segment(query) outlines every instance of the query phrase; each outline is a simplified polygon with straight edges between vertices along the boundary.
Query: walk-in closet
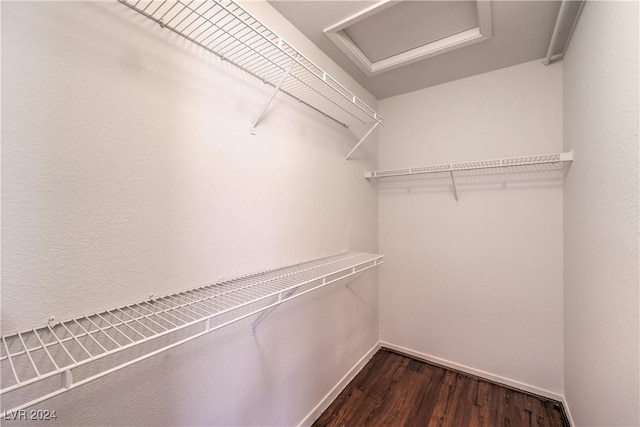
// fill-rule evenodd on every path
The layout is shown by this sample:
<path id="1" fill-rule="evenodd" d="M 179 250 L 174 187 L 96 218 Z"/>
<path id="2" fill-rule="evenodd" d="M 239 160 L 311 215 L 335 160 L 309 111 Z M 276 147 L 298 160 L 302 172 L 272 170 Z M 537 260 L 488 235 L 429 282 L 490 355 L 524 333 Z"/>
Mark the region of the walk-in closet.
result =
<path id="1" fill-rule="evenodd" d="M 496 426 L 603 427 L 640 426 L 640 32 L 639 1 L 389 0 L 106 0 L 102 1 L 1 1 L 1 262 L 0 423 L 7 426 Z"/>

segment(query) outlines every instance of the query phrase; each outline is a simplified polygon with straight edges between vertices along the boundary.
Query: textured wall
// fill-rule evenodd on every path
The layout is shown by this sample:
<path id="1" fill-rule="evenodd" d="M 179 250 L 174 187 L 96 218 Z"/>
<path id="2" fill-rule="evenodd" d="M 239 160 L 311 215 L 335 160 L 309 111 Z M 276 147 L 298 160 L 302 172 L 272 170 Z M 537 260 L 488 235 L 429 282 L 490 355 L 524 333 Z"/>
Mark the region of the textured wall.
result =
<path id="1" fill-rule="evenodd" d="M 538 173 L 527 171 L 523 173 L 463 174 L 457 180 L 459 202 L 454 200 L 449 178 L 384 180 L 379 183 L 379 223 L 380 249 L 387 259 L 380 271 L 380 331 L 382 340 L 455 363 L 503 377 L 539 390 L 562 394 L 562 172 Z M 379 106 L 388 123 L 380 132 L 380 165 L 381 169 L 469 161 L 562 151 L 562 63 L 545 68 L 539 60 L 520 65 L 383 100 Z"/>
<path id="2" fill-rule="evenodd" d="M 575 149 L 575 161 L 566 183 L 564 192 L 565 246 L 565 380 L 566 398 L 577 426 L 640 426 L 639 287 L 639 141 L 639 89 L 638 2 L 588 2 L 584 8 L 565 59 L 564 94 L 564 143 L 566 149 Z"/>
<path id="3" fill-rule="evenodd" d="M 356 161 L 344 162 L 343 157 L 357 141 L 351 132 L 296 102 L 279 96 L 252 137 L 248 126 L 269 95 L 271 89 L 155 25 L 117 2 L 2 2 L 2 333 L 43 325 L 49 316 L 66 319 L 227 278 L 347 249 L 373 251 L 377 249 L 377 194 L 363 178 L 363 172 L 376 166 L 376 144 L 363 145 Z M 43 403 L 40 407 L 58 410 L 59 425 L 290 425 L 299 422 L 377 340 L 377 273 L 372 271 L 348 287 L 335 286 L 281 307 L 252 334 L 248 320 Z M 295 46 L 295 32 L 265 3 L 250 3 L 251 8 L 280 27 Z M 298 36 L 303 47 L 311 44 Z"/>

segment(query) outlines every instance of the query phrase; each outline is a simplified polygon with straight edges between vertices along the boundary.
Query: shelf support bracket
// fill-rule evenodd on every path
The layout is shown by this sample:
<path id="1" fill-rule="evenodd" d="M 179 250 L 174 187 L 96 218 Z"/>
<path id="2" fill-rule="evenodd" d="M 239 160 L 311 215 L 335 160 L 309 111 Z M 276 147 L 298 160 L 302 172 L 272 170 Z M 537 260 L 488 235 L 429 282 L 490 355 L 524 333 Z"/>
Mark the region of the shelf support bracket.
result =
<path id="1" fill-rule="evenodd" d="M 364 141 L 377 127 L 380 123 L 378 120 L 369 130 L 360 140 L 346 156 L 345 161 L 349 159 L 350 157 Z"/>
<path id="2" fill-rule="evenodd" d="M 291 73 L 294 67 L 297 62 L 298 56 L 296 59 L 292 60 L 289 66 L 285 71 L 270 97 L 267 101 L 257 119 L 251 124 L 250 131 L 251 135 L 255 135 L 255 128 L 261 120 L 266 112 L 269 106 L 277 94 L 280 90 L 285 81 Z"/>
<path id="3" fill-rule="evenodd" d="M 353 281 L 359 277 L 362 272 L 361 271 L 357 271 L 353 273 L 351 274 L 353 274 L 348 280 L 345 284 L 345 286 L 349 289 L 351 289 L 350 286 Z"/>
<path id="4" fill-rule="evenodd" d="M 294 294 L 298 289 L 298 287 L 290 290 L 283 295 L 282 293 L 278 294 L 278 304 L 266 310 L 261 312 L 257 319 L 252 323 L 252 328 L 254 331 L 256 327 L 276 310 L 284 300 L 286 300 Z"/>
<path id="5" fill-rule="evenodd" d="M 450 174 L 453 188 L 454 197 L 457 202 L 458 200 L 458 196 L 455 181 L 453 173 L 453 171 L 449 170 Z"/>

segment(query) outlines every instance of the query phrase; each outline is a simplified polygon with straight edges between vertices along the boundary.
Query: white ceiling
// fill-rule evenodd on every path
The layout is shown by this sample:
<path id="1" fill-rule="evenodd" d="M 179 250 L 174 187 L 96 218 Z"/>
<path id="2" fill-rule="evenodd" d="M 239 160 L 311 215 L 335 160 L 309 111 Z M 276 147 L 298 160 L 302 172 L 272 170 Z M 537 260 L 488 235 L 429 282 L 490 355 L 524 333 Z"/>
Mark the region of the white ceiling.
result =
<path id="1" fill-rule="evenodd" d="M 341 0 L 269 0 L 270 4 L 376 97 L 380 99 L 537 59 L 543 58 L 546 54 L 560 6 L 560 1 L 535 0 L 531 1 L 501 0 L 491 2 L 492 26 L 492 38 L 372 76 L 366 76 L 329 38 L 323 31 L 373 5 L 375 1 Z M 419 44 L 447 36 L 468 27 L 477 25 L 477 16 L 473 12 L 475 2 L 463 1 L 414 1 L 406 0 L 387 8 L 382 14 L 370 16 L 352 25 L 345 32 L 371 60 L 381 59 L 414 48 Z"/>

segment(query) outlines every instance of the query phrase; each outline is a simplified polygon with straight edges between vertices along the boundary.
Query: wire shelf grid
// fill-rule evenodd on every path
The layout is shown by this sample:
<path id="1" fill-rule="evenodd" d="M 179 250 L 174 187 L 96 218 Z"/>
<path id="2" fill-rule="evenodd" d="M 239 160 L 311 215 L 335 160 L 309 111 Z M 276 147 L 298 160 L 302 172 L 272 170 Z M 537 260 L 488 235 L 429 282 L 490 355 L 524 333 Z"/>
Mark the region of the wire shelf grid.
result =
<path id="1" fill-rule="evenodd" d="M 440 173 L 447 172 L 476 171 L 486 169 L 508 168 L 519 167 L 542 167 L 545 165 L 554 165 L 559 166 L 564 163 L 573 161 L 573 152 L 548 154 L 488 160 L 426 166 L 370 171 L 365 173 L 365 178 L 379 178 Z"/>
<path id="2" fill-rule="evenodd" d="M 168 29 L 236 66 L 267 84 L 278 88 L 278 82 L 283 76 L 287 76 L 280 87 L 281 91 L 337 122 L 348 127 L 360 123 L 382 123 L 383 119 L 379 114 L 319 67 L 238 4 L 231 0 L 117 0 L 125 5 L 154 21 L 164 28 Z"/>
<path id="3" fill-rule="evenodd" d="M 382 264 L 382 255 L 349 252 L 341 254 L 270 270 L 157 298 L 7 335 L 1 337 L 0 353 L 3 405 L 7 396 L 28 386 L 37 387 L 39 383 L 59 375 L 60 381 L 53 391 L 40 393 L 28 400 L 8 399 L 13 411 L 22 409 L 169 349 L 242 319 L 273 309 L 282 303 Z M 95 362 L 130 349 L 139 349 L 152 342 L 153 346 L 138 352 L 131 357 L 101 366 Z M 94 369 L 77 381 L 73 380 L 79 368 L 88 366 Z M 1 414 L 6 414 L 8 410 L 4 407 Z"/>

